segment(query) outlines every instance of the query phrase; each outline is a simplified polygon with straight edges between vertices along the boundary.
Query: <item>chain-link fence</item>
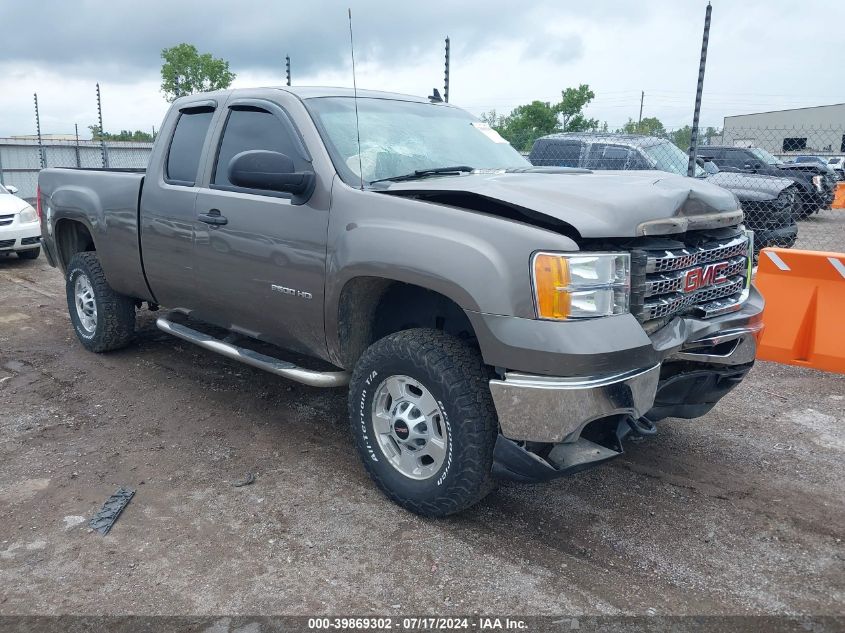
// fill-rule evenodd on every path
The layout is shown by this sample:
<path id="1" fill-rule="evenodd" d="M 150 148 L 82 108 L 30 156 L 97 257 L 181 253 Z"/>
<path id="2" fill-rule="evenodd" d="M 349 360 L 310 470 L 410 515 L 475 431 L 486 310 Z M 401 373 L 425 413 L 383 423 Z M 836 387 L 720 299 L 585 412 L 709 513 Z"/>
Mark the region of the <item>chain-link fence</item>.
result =
<path id="1" fill-rule="evenodd" d="M 702 137 L 697 150 L 696 177 L 729 190 L 737 196 L 745 213 L 745 224 L 754 231 L 757 247 L 776 246 L 842 252 L 845 248 L 845 209 L 837 207 L 843 195 L 834 203 L 838 186 L 845 194 L 845 129 L 839 128 L 802 127 L 774 128 L 730 126 Z M 575 167 L 596 170 L 658 170 L 684 175 L 688 172 L 689 127 L 678 130 L 664 130 L 648 135 L 601 132 L 560 133 L 543 136 L 529 133 L 519 138 L 507 139 L 537 166 Z M 143 142 L 43 139 L 0 139 L 0 183 L 17 187 L 20 197 L 34 199 L 40 167 L 122 168 L 145 169 L 153 143 Z"/>
<path id="2" fill-rule="evenodd" d="M 37 139 L 21 138 L 0 139 L 0 183 L 16 188 L 20 197 L 32 201 L 36 193 L 38 172 L 43 167 L 101 168 L 106 166 L 113 168 L 145 169 L 147 164 L 153 143 L 138 142 L 108 141 L 104 143 L 92 140 L 58 139 L 42 139 L 40 145 Z"/>
<path id="3" fill-rule="evenodd" d="M 845 153 L 845 129 L 844 125 L 837 128 L 798 127 L 780 128 L 731 128 L 705 136 L 698 145 L 694 176 L 729 190 L 737 196 L 745 213 L 745 225 L 754 231 L 757 249 L 767 246 L 796 247 L 810 250 L 845 251 L 845 209 L 838 208 L 843 194 L 835 201 L 837 187 L 844 187 L 843 160 Z M 662 131 L 654 135 L 595 132 L 561 133 L 532 138 L 509 139 L 515 147 L 522 149 L 535 166 L 573 167 L 594 170 L 659 170 L 682 175 L 688 175 L 689 159 L 689 128 L 676 131 Z"/>

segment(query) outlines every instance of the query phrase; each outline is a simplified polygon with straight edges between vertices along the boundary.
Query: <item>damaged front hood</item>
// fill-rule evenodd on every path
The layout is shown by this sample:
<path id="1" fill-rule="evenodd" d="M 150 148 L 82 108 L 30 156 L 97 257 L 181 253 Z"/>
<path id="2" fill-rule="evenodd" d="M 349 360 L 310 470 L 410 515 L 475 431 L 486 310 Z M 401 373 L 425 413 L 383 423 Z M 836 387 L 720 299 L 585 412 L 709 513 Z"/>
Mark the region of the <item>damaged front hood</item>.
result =
<path id="1" fill-rule="evenodd" d="M 388 184 L 380 193 L 413 198 L 457 207 L 485 211 L 485 201 L 493 213 L 503 205 L 530 220 L 538 213 L 570 227 L 583 238 L 628 237 L 677 233 L 693 229 L 715 228 L 738 224 L 743 218 L 736 196 L 726 190 L 701 180 L 657 171 L 593 171 L 537 168 L 509 172 L 473 173 L 459 176 L 437 177 Z"/>

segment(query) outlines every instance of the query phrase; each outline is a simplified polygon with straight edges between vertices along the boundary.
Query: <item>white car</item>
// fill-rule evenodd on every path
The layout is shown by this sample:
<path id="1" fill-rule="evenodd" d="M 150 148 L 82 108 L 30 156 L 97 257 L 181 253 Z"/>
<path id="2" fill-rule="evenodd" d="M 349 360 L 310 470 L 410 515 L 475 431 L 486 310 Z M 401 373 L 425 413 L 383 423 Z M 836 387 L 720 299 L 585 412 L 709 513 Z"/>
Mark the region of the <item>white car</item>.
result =
<path id="1" fill-rule="evenodd" d="M 36 210 L 24 200 L 14 195 L 17 191 L 16 187 L 0 185 L 0 254 L 15 252 L 21 259 L 36 259 L 40 253 L 40 238 L 41 232 L 39 219 Z"/>
<path id="2" fill-rule="evenodd" d="M 845 157 L 833 157 L 828 160 L 828 164 L 837 174 L 840 180 L 845 180 Z"/>

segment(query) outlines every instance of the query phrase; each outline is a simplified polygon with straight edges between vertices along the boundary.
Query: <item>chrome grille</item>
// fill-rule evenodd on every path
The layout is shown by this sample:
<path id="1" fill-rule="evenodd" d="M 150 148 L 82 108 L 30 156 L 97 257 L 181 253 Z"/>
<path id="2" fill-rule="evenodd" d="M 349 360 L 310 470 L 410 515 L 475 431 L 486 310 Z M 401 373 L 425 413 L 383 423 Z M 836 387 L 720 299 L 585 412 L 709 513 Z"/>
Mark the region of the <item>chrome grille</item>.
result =
<path id="1" fill-rule="evenodd" d="M 646 282 L 645 291 L 646 297 L 651 296 L 683 291 L 685 274 L 686 271 L 681 270 L 670 273 L 662 273 L 654 274 L 648 277 Z M 722 274 L 729 278 L 738 275 L 744 275 L 747 267 L 747 259 L 743 256 L 731 258 L 728 262 L 728 267 Z"/>
<path id="2" fill-rule="evenodd" d="M 744 234 L 725 239 L 706 242 L 696 246 L 685 246 L 661 250 L 653 249 L 646 250 L 645 279 L 643 290 L 643 305 L 639 319 L 645 322 L 667 318 L 679 313 L 694 310 L 702 317 L 712 316 L 738 309 L 744 299 L 747 286 L 749 247 L 749 238 Z M 711 271 L 712 279 L 698 279 L 708 271 L 706 267 L 714 264 L 724 264 L 718 271 Z"/>
<path id="3" fill-rule="evenodd" d="M 646 273 L 676 271 L 737 256 L 746 255 L 748 247 L 746 235 L 741 235 L 723 243 L 717 242 L 698 247 L 687 247 L 662 251 L 649 251 Z"/>

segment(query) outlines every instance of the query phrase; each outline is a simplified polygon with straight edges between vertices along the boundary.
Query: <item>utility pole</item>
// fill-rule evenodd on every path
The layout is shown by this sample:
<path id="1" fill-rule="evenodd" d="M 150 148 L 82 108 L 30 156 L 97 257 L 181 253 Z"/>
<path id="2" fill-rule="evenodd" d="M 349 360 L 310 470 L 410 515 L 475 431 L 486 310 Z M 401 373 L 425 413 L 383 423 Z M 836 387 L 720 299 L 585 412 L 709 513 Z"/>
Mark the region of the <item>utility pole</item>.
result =
<path id="1" fill-rule="evenodd" d="M 101 95 L 99 83 L 96 83 L 96 91 L 98 115 L 99 130 L 101 138 L 101 154 L 103 167 L 108 168 L 109 166 L 108 153 L 105 142 L 105 134 L 103 126 L 101 99 Z"/>
<path id="2" fill-rule="evenodd" d="M 692 128 L 691 133 L 691 139 L 689 151 L 688 172 L 688 176 L 693 176 L 695 172 L 700 112 L 706 63 L 710 27 L 711 21 L 712 7 L 709 2 L 706 9 L 698 78 Z"/>
<path id="3" fill-rule="evenodd" d="M 34 98 L 35 114 L 37 133 L 37 139 L 39 150 L 39 159 L 41 168 L 46 168 L 46 163 L 43 148 L 41 131 L 40 124 L 40 118 L 38 100 L 37 93 L 34 93 Z"/>
<path id="4" fill-rule="evenodd" d="M 450 38 L 447 36 L 445 40 L 445 62 L 444 85 L 444 101 L 449 103 L 450 63 Z"/>
<path id="5" fill-rule="evenodd" d="M 81 167 L 80 148 L 79 143 L 78 124 L 76 123 L 74 124 L 75 130 L 75 152 L 76 164 L 77 168 Z"/>
<path id="6" fill-rule="evenodd" d="M 290 56 L 286 54 L 286 84 L 287 86 L 291 86 L 291 77 L 290 60 Z"/>
<path id="7" fill-rule="evenodd" d="M 644 91 L 642 91 L 641 94 L 641 100 L 637 128 L 637 132 L 641 134 L 641 125 L 643 109 L 644 97 Z"/>

